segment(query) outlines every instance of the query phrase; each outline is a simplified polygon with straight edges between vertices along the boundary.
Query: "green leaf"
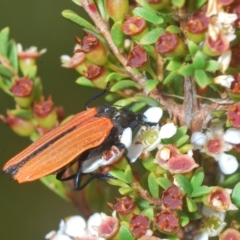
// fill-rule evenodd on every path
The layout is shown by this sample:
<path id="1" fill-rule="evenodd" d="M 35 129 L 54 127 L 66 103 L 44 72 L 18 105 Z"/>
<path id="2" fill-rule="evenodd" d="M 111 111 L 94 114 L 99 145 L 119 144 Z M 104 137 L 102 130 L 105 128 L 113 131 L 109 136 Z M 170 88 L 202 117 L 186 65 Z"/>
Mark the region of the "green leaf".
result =
<path id="1" fill-rule="evenodd" d="M 183 66 L 178 70 L 178 73 L 185 77 L 188 76 L 192 76 L 194 74 L 195 68 L 193 64 L 187 64 Z"/>
<path id="2" fill-rule="evenodd" d="M 120 81 L 115 84 L 111 87 L 109 91 L 111 92 L 115 92 L 120 91 L 124 89 L 133 87 L 139 89 L 137 90 L 141 90 L 142 88 L 139 84 L 131 80 L 124 80 Z"/>
<path id="3" fill-rule="evenodd" d="M 153 13 L 155 13 L 155 10 L 148 4 L 146 0 L 136 0 L 137 3 L 139 3 L 139 5 L 143 7 L 145 9 Z"/>
<path id="4" fill-rule="evenodd" d="M 182 136 L 180 139 L 177 140 L 176 145 L 178 148 L 184 144 L 189 140 L 189 136 L 187 135 Z"/>
<path id="5" fill-rule="evenodd" d="M 119 189 L 119 193 L 122 195 L 127 195 L 135 191 L 133 188 L 127 187 L 120 187 Z"/>
<path id="6" fill-rule="evenodd" d="M 239 182 L 240 176 L 240 172 L 237 172 L 233 174 L 225 179 L 221 184 L 221 186 L 226 187 L 230 185 L 235 184 L 238 182 Z"/>
<path id="7" fill-rule="evenodd" d="M 156 25 L 161 24 L 164 22 L 163 18 L 157 14 L 153 12 L 151 12 L 144 8 L 140 7 L 136 7 L 135 9 L 134 7 L 133 13 L 135 16 L 139 16 L 146 20 L 147 21 Z"/>
<path id="8" fill-rule="evenodd" d="M 180 145 L 181 141 L 187 140 L 185 139 L 189 136 L 187 135 L 185 135 L 187 131 L 187 127 L 185 126 L 181 126 L 183 127 L 178 128 L 175 134 L 170 138 L 166 139 L 162 139 L 162 143 L 167 144 L 174 144 L 179 141 L 180 141 L 179 143 Z"/>
<path id="9" fill-rule="evenodd" d="M 154 162 L 154 158 L 147 158 L 149 159 L 145 159 L 145 160 L 141 162 L 144 168 L 151 172 L 154 172 L 156 168 L 157 164 L 155 163 Z"/>
<path id="10" fill-rule="evenodd" d="M 186 199 L 187 205 L 189 212 L 196 212 L 198 210 L 197 205 L 192 199 L 187 197 Z"/>
<path id="11" fill-rule="evenodd" d="M 166 70 L 170 71 L 174 71 L 179 69 L 182 65 L 182 61 L 181 63 L 178 59 L 174 59 L 173 57 L 173 59 L 169 61 L 168 65 L 166 66 Z"/>
<path id="12" fill-rule="evenodd" d="M 106 79 L 106 82 L 113 81 L 119 81 L 125 78 L 129 77 L 129 75 L 125 74 L 115 73 L 117 72 L 113 72 L 109 74 L 108 75 Z"/>
<path id="13" fill-rule="evenodd" d="M 175 70 L 170 72 L 165 78 L 163 82 L 164 85 L 167 85 L 168 84 L 175 79 L 178 74 L 179 76 L 178 71 L 178 69 Z"/>
<path id="14" fill-rule="evenodd" d="M 159 188 L 156 177 L 154 174 L 154 173 L 151 172 L 149 175 L 148 180 L 148 187 L 150 192 L 152 196 L 156 198 L 159 197 Z"/>
<path id="15" fill-rule="evenodd" d="M 148 217 L 149 219 L 153 221 L 154 219 L 154 212 L 153 208 L 146 208 L 148 209 L 144 209 L 141 213 L 141 215 Z"/>
<path id="16" fill-rule="evenodd" d="M 129 185 L 117 179 L 109 178 L 107 181 L 108 183 L 114 186 L 117 186 L 125 188 L 129 188 Z"/>
<path id="17" fill-rule="evenodd" d="M 191 41 L 189 41 L 188 44 L 188 48 L 191 55 L 192 56 L 196 55 L 195 54 L 199 49 L 198 45 L 195 43 Z"/>
<path id="18" fill-rule="evenodd" d="M 146 79 L 145 88 L 148 92 L 151 92 L 154 88 L 155 90 L 156 86 L 160 83 L 158 82 L 160 81 L 152 79 L 148 79 L 147 81 Z"/>
<path id="19" fill-rule="evenodd" d="M 76 80 L 76 83 L 83 86 L 95 88 L 95 87 L 91 81 L 85 77 L 82 76 L 80 77 Z"/>
<path id="20" fill-rule="evenodd" d="M 140 44 L 145 45 L 150 45 L 155 43 L 158 39 L 164 32 L 165 31 L 164 28 L 157 28 L 155 29 L 150 31 L 143 36 L 140 40 Z"/>
<path id="21" fill-rule="evenodd" d="M 182 227 L 186 226 L 189 222 L 189 218 L 185 212 L 181 211 L 177 211 L 177 213 L 180 218 L 180 224 Z"/>
<path id="22" fill-rule="evenodd" d="M 204 5 L 207 1 L 208 0 L 198 0 L 196 1 L 195 2 L 197 10 L 198 9 Z"/>
<path id="23" fill-rule="evenodd" d="M 205 57 L 203 53 L 201 52 L 203 51 L 198 50 L 194 56 L 193 59 L 193 64 L 196 70 L 197 69 L 203 69 L 205 67 L 206 63 Z"/>
<path id="24" fill-rule="evenodd" d="M 191 193 L 191 197 L 200 197 L 209 193 L 210 193 L 213 188 L 213 187 L 204 186 L 200 186 L 199 188 L 193 190 L 192 195 Z"/>
<path id="25" fill-rule="evenodd" d="M 168 179 L 164 177 L 159 177 L 158 179 L 157 177 L 157 182 L 159 185 L 160 186 L 165 190 L 172 185 L 172 182 Z"/>
<path id="26" fill-rule="evenodd" d="M 201 167 L 197 169 L 194 173 L 192 177 L 190 182 L 192 186 L 193 190 L 197 189 L 202 185 L 204 178 L 204 174 L 203 167 L 202 169 Z"/>
<path id="27" fill-rule="evenodd" d="M 114 105 L 114 106 L 118 108 L 119 107 L 125 107 L 129 105 L 133 102 L 133 99 L 131 98 L 124 98 L 126 99 L 121 99 L 115 102 Z"/>
<path id="28" fill-rule="evenodd" d="M 233 204 L 235 204 L 238 208 L 239 210 L 240 206 L 240 197 L 239 199 L 240 193 L 240 183 L 237 183 L 234 188 L 231 196 Z"/>
<path id="29" fill-rule="evenodd" d="M 16 44 L 13 40 L 9 42 L 9 59 L 11 63 L 13 68 L 14 68 L 15 72 L 18 72 L 18 60 L 17 49 Z"/>
<path id="30" fill-rule="evenodd" d="M 3 29 L 0 32 L 0 55 L 5 56 L 3 57 L 7 57 L 8 47 L 9 32 L 9 28 L 7 27 Z"/>
<path id="31" fill-rule="evenodd" d="M 33 66 L 28 67 L 24 73 L 24 76 L 31 78 L 29 79 L 34 79 L 36 77 L 37 73 L 37 66 L 35 65 L 31 65 Z"/>
<path id="32" fill-rule="evenodd" d="M 9 69 L 4 66 L 0 64 L 0 75 L 2 75 L 2 76 L 10 79 L 13 75 L 13 74 Z"/>
<path id="33" fill-rule="evenodd" d="M 131 108 L 132 111 L 134 112 L 138 112 L 139 111 L 147 105 L 145 103 L 137 102 L 136 104 L 135 102 Z"/>
<path id="34" fill-rule="evenodd" d="M 141 102 L 145 103 L 150 106 L 155 107 L 159 107 L 160 105 L 158 101 L 152 98 L 144 96 L 138 95 L 137 94 L 134 98 L 136 102 Z"/>
<path id="35" fill-rule="evenodd" d="M 129 183 L 126 178 L 123 171 L 119 169 L 117 169 L 113 167 L 109 172 L 112 176 L 126 183 Z"/>
<path id="36" fill-rule="evenodd" d="M 206 69 L 204 70 L 210 72 L 215 73 L 218 69 L 219 71 L 220 65 L 220 63 L 218 61 L 214 60 L 208 60 L 207 62 L 206 60 L 206 65 L 204 69 Z"/>
<path id="37" fill-rule="evenodd" d="M 176 34 L 181 32 L 180 28 L 175 25 L 171 25 L 167 27 L 165 31 L 168 31 L 172 33 L 176 33 Z"/>
<path id="38" fill-rule="evenodd" d="M 204 88 L 208 86 L 208 85 L 212 83 L 212 81 L 205 72 L 204 70 L 200 69 L 196 69 L 194 73 L 194 74 L 196 81 L 200 88 Z"/>
<path id="39" fill-rule="evenodd" d="M 111 29 L 111 33 L 112 39 L 114 43 L 116 46 L 116 47 L 120 48 L 124 47 L 124 44 L 125 36 L 122 30 L 122 23 L 120 22 L 115 22 L 112 27 Z"/>
<path id="40" fill-rule="evenodd" d="M 33 116 L 32 115 L 31 111 L 23 109 L 13 109 L 15 110 L 11 110 L 11 112 L 14 116 L 19 117 L 24 119 L 28 119 L 28 120 L 32 119 Z"/>
<path id="41" fill-rule="evenodd" d="M 184 6 L 185 2 L 185 0 L 171 0 L 171 2 L 175 7 L 182 8 Z"/>
<path id="42" fill-rule="evenodd" d="M 121 225 L 119 232 L 119 236 L 121 240 L 125 239 L 130 240 L 134 240 L 134 238 L 132 234 L 129 229 L 130 228 L 125 227 L 127 226 Z"/>
<path id="43" fill-rule="evenodd" d="M 79 16 L 79 15 L 74 12 L 70 10 L 64 10 L 62 13 L 63 17 L 64 17 L 69 20 L 79 25 L 84 28 L 91 30 L 95 32 L 97 32 L 96 28 L 90 23 L 83 18 Z"/>
<path id="44" fill-rule="evenodd" d="M 72 3 L 73 1 L 76 5 L 81 6 L 82 6 L 79 0 L 72 0 Z"/>
<path id="45" fill-rule="evenodd" d="M 124 172 L 125 177 L 127 181 L 128 183 L 129 181 L 129 183 L 133 181 L 133 176 L 131 168 L 129 164 L 126 166 L 126 168 Z"/>
<path id="46" fill-rule="evenodd" d="M 13 95 L 9 90 L 12 85 L 12 84 L 11 80 L 4 78 L 1 77 L 1 74 L 0 77 L 0 89 L 1 89 L 5 92 L 11 96 Z"/>
<path id="47" fill-rule="evenodd" d="M 174 177 L 176 181 L 177 181 L 180 186 L 184 191 L 187 195 L 191 195 L 192 191 L 192 187 L 188 179 L 183 175 L 175 175 Z"/>

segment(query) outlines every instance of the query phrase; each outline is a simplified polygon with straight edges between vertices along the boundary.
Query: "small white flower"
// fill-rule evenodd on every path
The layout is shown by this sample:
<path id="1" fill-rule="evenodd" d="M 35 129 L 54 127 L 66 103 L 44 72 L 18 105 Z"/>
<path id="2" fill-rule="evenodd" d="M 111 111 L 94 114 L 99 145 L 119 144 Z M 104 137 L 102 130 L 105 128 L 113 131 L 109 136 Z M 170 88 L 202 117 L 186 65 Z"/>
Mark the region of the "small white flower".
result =
<path id="1" fill-rule="evenodd" d="M 213 80 L 214 83 L 219 84 L 227 88 L 230 88 L 231 87 L 231 83 L 235 80 L 234 79 L 232 75 L 220 75 L 215 78 Z"/>
<path id="2" fill-rule="evenodd" d="M 211 156 L 217 161 L 218 161 L 221 172 L 228 175 L 234 173 L 238 168 L 238 163 L 237 159 L 233 156 L 225 153 L 226 151 L 230 151 L 233 147 L 232 144 L 240 144 L 240 130 L 235 129 L 230 127 L 224 134 L 224 131 L 221 124 L 214 124 L 204 133 L 200 132 L 196 132 L 192 134 L 191 139 L 191 143 L 194 147 L 194 149 L 200 149 L 201 152 L 204 152 L 210 156 Z"/>
<path id="3" fill-rule="evenodd" d="M 96 213 L 91 216 L 87 222 L 80 216 L 73 216 L 61 221 L 59 226 L 59 230 L 57 231 L 52 231 L 45 236 L 45 239 L 56 240 L 71 240 L 74 238 L 88 238 L 94 240 L 104 240 L 103 238 L 99 238 L 96 231 L 91 227 L 94 226 L 99 226 L 101 223 L 101 215 L 98 213 Z"/>
<path id="4" fill-rule="evenodd" d="M 177 127 L 172 123 L 168 123 L 164 125 L 163 125 L 160 130 L 159 135 L 160 135 L 162 139 L 169 138 L 170 138 L 176 133 L 177 129 Z"/>

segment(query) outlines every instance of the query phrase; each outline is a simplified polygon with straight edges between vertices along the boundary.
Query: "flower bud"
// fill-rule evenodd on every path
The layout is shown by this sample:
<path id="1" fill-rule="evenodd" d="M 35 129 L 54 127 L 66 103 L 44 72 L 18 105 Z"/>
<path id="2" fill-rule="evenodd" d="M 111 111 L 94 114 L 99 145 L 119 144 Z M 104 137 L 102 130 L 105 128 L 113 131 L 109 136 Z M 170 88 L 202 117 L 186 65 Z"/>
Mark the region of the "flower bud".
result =
<path id="1" fill-rule="evenodd" d="M 79 43 L 81 42 L 81 47 L 80 51 L 83 51 L 86 55 L 87 60 L 96 65 L 103 66 L 107 61 L 107 52 L 106 48 L 103 44 L 95 35 L 91 34 L 87 34 L 82 41 L 79 42 Z"/>
<path id="2" fill-rule="evenodd" d="M 183 42 L 178 36 L 177 34 L 166 31 L 166 32 L 159 37 L 155 45 L 155 48 L 159 54 L 163 55 L 167 57 L 172 57 L 183 56 L 186 54 L 186 50 L 185 46 Z"/>
<path id="3" fill-rule="evenodd" d="M 17 80 L 16 80 L 10 90 L 14 96 L 14 99 L 19 106 L 23 108 L 26 108 L 30 106 L 32 102 L 33 98 L 33 81 L 27 78 L 21 78 Z"/>
<path id="4" fill-rule="evenodd" d="M 48 50 L 44 49 L 43 49 L 38 52 L 37 47 L 33 46 L 29 48 L 24 51 L 21 44 L 17 44 L 17 52 L 19 60 L 20 68 L 21 70 L 24 74 L 26 76 L 28 71 L 30 68 L 31 67 L 35 65 L 36 59 L 46 52 Z"/>
<path id="5" fill-rule="evenodd" d="M 132 198 L 128 197 L 123 197 L 125 198 L 116 198 L 117 202 L 117 203 L 112 206 L 112 209 L 116 211 L 118 213 L 122 220 L 129 222 L 130 218 L 132 217 L 133 213 L 139 213 L 139 209 L 137 207 L 135 202 Z"/>
<path id="6" fill-rule="evenodd" d="M 229 229 L 226 229 L 223 233 L 219 234 L 219 240 L 235 240 L 240 239 L 240 233 L 237 229 L 231 228 L 227 228 Z"/>
<path id="7" fill-rule="evenodd" d="M 5 123 L 17 134 L 23 137 L 26 137 L 31 136 L 34 131 L 35 131 L 34 126 L 31 120 L 18 117 L 12 114 L 12 113 L 9 109 L 7 112 L 7 116 L 5 119 L 5 117 L 0 115 L 0 119 Z"/>
<path id="8" fill-rule="evenodd" d="M 90 65 L 85 73 L 84 71 L 84 76 L 90 80 L 96 87 L 102 89 L 106 88 L 106 84 L 105 80 L 108 74 L 108 71 L 103 67 L 102 67 L 95 65 L 91 65 L 91 67 Z"/>
<path id="9" fill-rule="evenodd" d="M 57 114 L 54 107 L 51 97 L 48 98 L 48 100 L 44 101 L 44 99 L 42 96 L 39 103 L 34 103 L 33 110 L 35 116 L 40 126 L 41 126 L 47 129 L 51 129 L 56 124 L 57 120 Z"/>
<path id="10" fill-rule="evenodd" d="M 230 46 L 229 42 L 227 38 L 224 34 L 220 33 L 219 33 L 216 40 L 212 39 L 208 34 L 205 38 L 205 42 L 203 46 L 203 52 L 208 55 L 211 56 L 218 56 L 222 54 L 228 50 Z"/>
<path id="11" fill-rule="evenodd" d="M 137 238 L 144 236 L 150 228 L 150 224 L 151 222 L 149 218 L 145 216 L 138 214 L 133 214 L 133 215 L 129 223 L 131 232 L 134 237 L 139 237 Z"/>
<path id="12" fill-rule="evenodd" d="M 148 28 L 146 24 L 146 21 L 142 18 L 138 16 L 134 16 L 130 18 L 123 24 L 123 30 L 124 34 L 125 34 L 132 37 L 135 40 L 139 40 L 148 32 Z"/>
<path id="13" fill-rule="evenodd" d="M 207 17 L 205 12 L 201 11 L 197 12 L 190 17 L 187 22 L 187 30 L 186 32 L 189 39 L 196 43 L 198 43 L 204 40 L 205 36 L 205 34 L 207 31 L 209 22 L 209 18 Z"/>
<path id="14" fill-rule="evenodd" d="M 162 207 L 167 210 L 182 210 L 183 200 L 182 201 L 183 196 L 181 191 L 180 190 L 176 185 L 173 185 L 167 188 L 167 189 L 163 191 L 161 202 L 162 202 Z"/>
<path id="15" fill-rule="evenodd" d="M 155 225 L 158 229 L 160 231 L 167 234 L 173 234 L 177 232 L 179 228 L 179 219 L 178 215 L 171 211 L 165 210 L 164 210 L 154 216 L 155 221 L 154 223 Z"/>
<path id="16" fill-rule="evenodd" d="M 128 12 L 129 8 L 129 1 L 127 0 L 106 0 L 106 8 L 109 15 L 111 19 L 115 22 L 119 21 L 123 21 L 125 17 L 125 16 Z"/>
<path id="17" fill-rule="evenodd" d="M 89 63 L 87 59 L 86 60 L 85 53 L 83 52 L 75 52 L 73 56 L 71 57 L 67 55 L 62 55 L 61 57 L 62 67 L 68 68 L 72 68 L 74 69 L 82 75 L 84 74 L 84 70 L 85 72 L 90 65 L 90 61 Z"/>
<path id="18" fill-rule="evenodd" d="M 129 52 L 127 62 L 127 66 L 129 66 L 135 68 L 142 68 L 146 67 L 148 61 L 148 57 L 147 53 L 143 47 L 139 45 L 135 45 L 132 50 Z"/>

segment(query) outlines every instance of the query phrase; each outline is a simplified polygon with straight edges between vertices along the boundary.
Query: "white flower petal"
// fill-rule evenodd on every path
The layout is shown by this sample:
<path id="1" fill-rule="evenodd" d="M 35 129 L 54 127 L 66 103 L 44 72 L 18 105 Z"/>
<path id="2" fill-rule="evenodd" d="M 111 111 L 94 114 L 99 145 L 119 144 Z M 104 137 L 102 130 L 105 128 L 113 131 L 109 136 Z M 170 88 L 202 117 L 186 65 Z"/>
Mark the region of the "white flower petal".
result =
<path id="1" fill-rule="evenodd" d="M 235 156 L 228 154 L 223 153 L 221 154 L 220 155 L 218 159 L 219 166 L 222 172 L 227 175 L 234 173 L 238 168 L 238 162 Z"/>
<path id="2" fill-rule="evenodd" d="M 191 143 L 194 147 L 194 149 L 198 149 L 202 147 L 205 143 L 207 139 L 206 135 L 200 132 L 194 132 L 191 136 L 190 143 L 191 141 Z"/>
<path id="3" fill-rule="evenodd" d="M 126 128 L 123 132 L 120 140 L 120 142 L 124 144 L 126 148 L 129 148 L 132 143 L 132 131 L 130 127 Z"/>
<path id="4" fill-rule="evenodd" d="M 219 12 L 217 16 L 218 16 L 217 18 L 217 22 L 224 24 L 224 25 L 233 23 L 234 21 L 238 19 L 238 18 L 237 14 L 232 13 L 220 12 Z"/>
<path id="5" fill-rule="evenodd" d="M 228 128 L 223 136 L 224 140 L 229 143 L 234 144 L 239 144 L 240 142 L 240 130 L 238 129 L 233 128 L 229 128 L 229 130 Z"/>
<path id="6" fill-rule="evenodd" d="M 143 152 L 144 146 L 143 144 L 135 144 L 137 143 L 133 144 L 128 148 L 128 152 L 127 156 L 129 159 L 131 163 L 135 162 L 141 154 Z"/>
<path id="7" fill-rule="evenodd" d="M 219 218 L 219 220 L 223 222 L 225 218 L 226 214 L 226 212 L 220 212 L 212 209 L 212 208 L 205 206 L 203 206 L 201 212 L 202 210 L 202 214 L 206 217 L 214 217 L 214 216 Z"/>
<path id="8" fill-rule="evenodd" d="M 65 233 L 70 236 L 73 237 L 82 237 L 86 235 L 86 222 L 83 217 L 79 216 L 72 216 L 66 220 L 65 227 Z"/>
<path id="9" fill-rule="evenodd" d="M 199 234 L 194 237 L 193 240 L 208 240 L 209 239 L 208 234 L 207 232 L 203 232 Z"/>
<path id="10" fill-rule="evenodd" d="M 163 125 L 160 130 L 160 133 L 159 133 L 162 139 L 169 138 L 170 138 L 176 133 L 177 129 L 177 127 L 172 123 L 168 123 L 164 125 Z"/>
<path id="11" fill-rule="evenodd" d="M 86 160 L 87 161 L 83 161 L 81 166 L 82 168 L 82 172 L 85 173 L 89 173 L 94 171 L 99 168 L 100 164 L 101 166 L 101 163 L 105 161 L 101 156 L 97 156 Z"/>
<path id="12" fill-rule="evenodd" d="M 94 213 L 94 214 L 90 216 L 87 222 L 87 226 L 88 230 L 91 234 L 93 236 L 97 236 L 98 234 L 96 230 L 95 231 L 94 227 L 98 227 L 101 223 L 102 222 L 102 218 L 100 213 Z M 99 240 L 104 238 L 98 238 Z"/>
<path id="13" fill-rule="evenodd" d="M 219 84 L 227 88 L 230 88 L 231 87 L 231 83 L 235 80 L 234 79 L 232 75 L 221 75 L 213 79 L 213 82 L 217 84 Z"/>
<path id="14" fill-rule="evenodd" d="M 220 70 L 222 73 L 226 73 L 225 72 L 228 68 L 231 61 L 231 58 L 232 54 L 231 50 L 229 50 L 225 52 L 219 56 L 218 61 L 219 62 L 221 66 L 220 65 Z"/>
<path id="15" fill-rule="evenodd" d="M 148 109 L 144 112 L 144 116 L 146 119 L 144 120 L 148 123 L 158 123 L 160 120 L 162 116 L 163 112 L 163 110 L 159 107 L 152 107 Z"/>

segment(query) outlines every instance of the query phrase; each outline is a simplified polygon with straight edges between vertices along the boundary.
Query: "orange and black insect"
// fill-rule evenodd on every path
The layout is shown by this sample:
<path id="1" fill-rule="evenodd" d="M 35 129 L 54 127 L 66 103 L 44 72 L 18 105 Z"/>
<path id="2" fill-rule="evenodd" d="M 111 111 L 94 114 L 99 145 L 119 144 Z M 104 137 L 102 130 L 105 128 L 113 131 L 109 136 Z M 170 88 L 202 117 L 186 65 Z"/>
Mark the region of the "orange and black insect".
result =
<path id="1" fill-rule="evenodd" d="M 43 136 L 24 150 L 8 161 L 3 168 L 3 173 L 10 173 L 13 179 L 21 183 L 35 180 L 53 173 L 57 173 L 57 178 L 60 180 L 68 180 L 74 178 L 75 184 L 75 189 L 79 190 L 86 186 L 89 181 L 95 177 L 100 178 L 105 178 L 105 176 L 92 174 L 89 180 L 85 183 L 81 185 L 81 177 L 83 174 L 81 170 L 81 163 L 86 160 L 95 156 L 101 155 L 105 151 L 110 149 L 114 145 L 121 149 L 125 149 L 124 144 L 120 143 L 120 137 L 125 129 L 130 127 L 133 130 L 144 121 L 144 116 L 141 114 L 137 114 L 126 108 L 120 109 L 110 106 L 101 106 L 88 109 L 88 104 L 105 93 L 107 91 L 105 89 L 87 102 L 86 106 L 86 110 L 77 114 L 64 124 L 52 130 Z M 77 173 L 65 179 L 61 179 L 65 170 L 76 161 L 79 161 L 79 168 Z"/>

